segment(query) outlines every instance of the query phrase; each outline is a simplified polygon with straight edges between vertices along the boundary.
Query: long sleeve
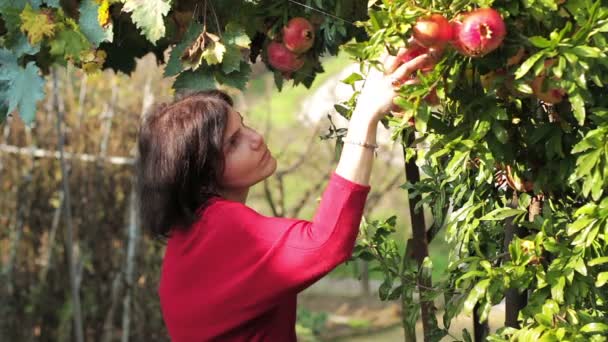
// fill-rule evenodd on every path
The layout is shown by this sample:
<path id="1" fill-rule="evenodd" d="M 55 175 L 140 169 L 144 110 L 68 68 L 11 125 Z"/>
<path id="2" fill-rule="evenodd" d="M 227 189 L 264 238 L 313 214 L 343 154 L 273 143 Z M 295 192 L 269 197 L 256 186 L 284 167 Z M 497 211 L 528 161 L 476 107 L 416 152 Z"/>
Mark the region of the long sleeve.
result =
<path id="1" fill-rule="evenodd" d="M 215 309 L 206 312 L 211 316 L 202 318 L 218 322 L 218 332 L 236 329 L 240 323 L 253 319 L 275 306 L 289 296 L 293 296 L 349 258 L 354 246 L 369 187 L 353 183 L 334 173 L 330 179 L 312 221 L 267 217 L 238 202 L 219 200 L 213 203 L 205 210 L 201 220 L 184 235 L 176 235 L 169 243 L 165 256 L 160 291 L 165 319 L 169 311 L 179 311 L 183 320 L 192 317 L 182 311 L 190 304 L 209 305 Z M 164 293 L 181 293 L 180 300 L 168 300 Z M 199 310 L 198 315 L 205 314 L 204 310 Z M 182 295 L 185 290 L 190 295 Z"/>

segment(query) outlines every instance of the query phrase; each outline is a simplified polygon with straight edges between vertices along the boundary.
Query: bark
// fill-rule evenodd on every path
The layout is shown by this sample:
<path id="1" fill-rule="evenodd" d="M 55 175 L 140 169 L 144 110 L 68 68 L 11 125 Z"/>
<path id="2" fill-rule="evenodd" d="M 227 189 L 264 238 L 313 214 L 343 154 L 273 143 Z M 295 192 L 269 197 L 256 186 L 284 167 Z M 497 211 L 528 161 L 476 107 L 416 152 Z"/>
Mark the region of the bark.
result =
<path id="1" fill-rule="evenodd" d="M 508 289 L 505 294 L 505 326 L 519 328 L 519 323 L 517 319 L 519 313 L 525 306 L 527 302 L 527 297 L 526 293 L 520 293 L 515 289 Z M 504 246 L 504 250 L 506 252 L 506 261 L 510 260 L 510 255 L 508 252 L 508 247 L 515 236 L 522 236 L 524 232 L 521 228 L 515 226 L 512 218 L 506 219 Z M 518 194 L 514 191 L 512 200 L 509 206 L 512 208 L 517 208 L 518 202 Z"/>
<path id="2" fill-rule="evenodd" d="M 56 234 L 59 226 L 61 214 L 62 214 L 64 206 L 65 196 L 64 192 L 60 190 L 59 193 L 59 206 L 55 210 L 49 234 L 49 240 L 44 259 L 43 266 L 40 272 L 39 277 L 39 281 L 43 284 L 46 280 L 48 272 L 52 264 L 52 259 L 53 251 L 56 239 Z"/>
<path id="3" fill-rule="evenodd" d="M 426 227 L 422 208 L 417 212 L 414 207 L 423 199 L 418 195 L 409 199 L 409 211 L 411 220 L 412 236 L 410 240 L 411 252 L 419 267 L 421 267 L 425 258 L 429 255 Z M 421 301 L 421 316 L 424 335 L 424 341 L 431 341 L 432 334 L 435 327 L 435 313 L 436 309 L 434 305 L 433 301 Z M 405 167 L 406 179 L 412 183 L 417 183 L 420 179 L 420 172 L 415 162 L 415 157 L 406 163 Z M 432 280 L 430 275 L 425 276 L 419 271 L 418 288 L 421 299 L 429 289 L 432 288 Z M 403 148 L 403 153 L 405 158 L 406 152 L 405 148 L 413 143 L 415 138 L 414 134 L 410 134 L 407 143 Z M 406 255 L 404 258 L 410 257 Z"/>

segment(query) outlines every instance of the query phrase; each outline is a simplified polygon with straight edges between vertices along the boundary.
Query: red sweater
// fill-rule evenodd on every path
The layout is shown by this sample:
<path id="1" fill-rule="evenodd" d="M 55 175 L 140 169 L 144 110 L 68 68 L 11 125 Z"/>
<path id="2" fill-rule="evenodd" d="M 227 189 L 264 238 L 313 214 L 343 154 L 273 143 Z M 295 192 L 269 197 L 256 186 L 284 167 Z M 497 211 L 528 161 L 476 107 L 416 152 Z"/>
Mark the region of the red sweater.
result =
<path id="1" fill-rule="evenodd" d="M 295 341 L 296 295 L 346 260 L 351 256 L 369 187 L 351 182 L 334 173 L 327 186 L 312 222 L 308 221 L 263 216 L 241 203 L 217 198 L 205 209 L 201 218 L 187 232 L 175 231 L 168 242 L 163 262 L 159 290 L 163 318 L 173 342 L 203 341 Z"/>

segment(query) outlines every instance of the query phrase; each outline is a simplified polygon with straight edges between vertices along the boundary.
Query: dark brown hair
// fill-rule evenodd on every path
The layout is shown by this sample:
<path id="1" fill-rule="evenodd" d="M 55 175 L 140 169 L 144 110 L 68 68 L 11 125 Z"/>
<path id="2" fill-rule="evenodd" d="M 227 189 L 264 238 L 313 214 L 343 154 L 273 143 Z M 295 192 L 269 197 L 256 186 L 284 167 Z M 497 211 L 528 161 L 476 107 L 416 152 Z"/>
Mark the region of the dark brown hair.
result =
<path id="1" fill-rule="evenodd" d="M 138 139 L 138 157 L 136 170 L 140 221 L 144 229 L 151 231 L 154 236 L 163 240 L 169 237 L 171 229 L 187 229 L 197 218 L 196 211 L 204 207 L 212 197 L 219 196 L 218 184 L 224 168 L 224 160 L 222 152 L 222 141 L 229 111 L 234 102 L 226 93 L 216 90 L 192 93 L 169 104 L 163 102 L 142 119 Z"/>

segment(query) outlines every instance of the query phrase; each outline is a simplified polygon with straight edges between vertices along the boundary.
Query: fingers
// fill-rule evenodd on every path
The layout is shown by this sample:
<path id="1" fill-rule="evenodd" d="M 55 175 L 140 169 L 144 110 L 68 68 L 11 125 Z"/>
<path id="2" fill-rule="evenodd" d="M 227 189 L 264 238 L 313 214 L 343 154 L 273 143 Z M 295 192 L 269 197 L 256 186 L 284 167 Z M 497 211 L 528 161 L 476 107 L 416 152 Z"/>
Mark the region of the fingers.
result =
<path id="1" fill-rule="evenodd" d="M 435 58 L 432 54 L 427 53 L 416 57 L 405 63 L 401 65 L 392 73 L 391 78 L 393 80 L 393 84 L 397 81 L 407 79 L 410 75 L 418 70 L 423 68 L 429 65 Z"/>
<path id="2" fill-rule="evenodd" d="M 394 70 L 398 67 L 401 62 L 400 57 L 408 50 L 405 48 L 400 48 L 397 53 L 395 57 L 389 54 L 384 62 L 385 74 L 388 74 L 393 73 Z"/>

